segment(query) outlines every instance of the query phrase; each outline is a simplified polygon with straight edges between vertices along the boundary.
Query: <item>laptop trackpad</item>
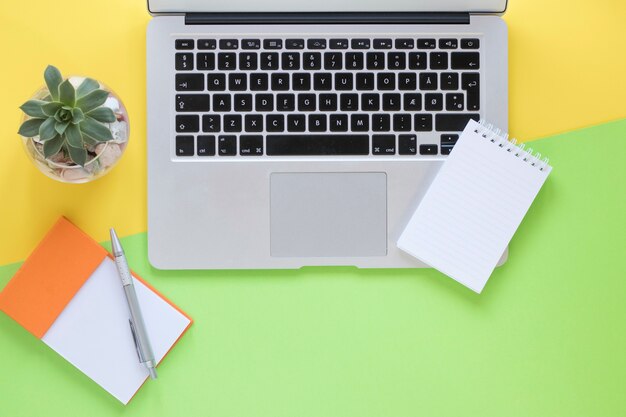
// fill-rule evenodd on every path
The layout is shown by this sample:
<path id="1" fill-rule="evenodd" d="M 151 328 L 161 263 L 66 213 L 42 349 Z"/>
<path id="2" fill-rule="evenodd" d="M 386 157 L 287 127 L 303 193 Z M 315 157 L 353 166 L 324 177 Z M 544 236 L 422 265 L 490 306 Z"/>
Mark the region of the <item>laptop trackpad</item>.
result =
<path id="1" fill-rule="evenodd" d="M 387 206 L 386 173 L 272 173 L 270 179 L 271 255 L 278 257 L 333 257 L 384 256 L 387 252 Z"/>

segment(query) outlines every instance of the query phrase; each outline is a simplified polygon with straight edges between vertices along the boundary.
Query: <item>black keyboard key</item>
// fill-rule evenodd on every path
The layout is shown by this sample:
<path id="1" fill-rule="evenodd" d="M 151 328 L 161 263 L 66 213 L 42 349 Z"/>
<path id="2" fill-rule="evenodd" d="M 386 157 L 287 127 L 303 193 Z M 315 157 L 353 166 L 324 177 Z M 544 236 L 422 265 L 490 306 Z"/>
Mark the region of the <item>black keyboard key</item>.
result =
<path id="1" fill-rule="evenodd" d="M 466 69 L 475 70 L 479 69 L 479 52 L 453 52 L 451 58 L 451 69 Z"/>
<path id="2" fill-rule="evenodd" d="M 401 107 L 401 98 L 400 94 L 394 93 L 385 93 L 382 97 L 382 107 L 384 111 L 399 111 Z"/>
<path id="3" fill-rule="evenodd" d="M 304 39 L 287 39 L 285 43 L 286 49 L 304 49 L 305 44 Z"/>
<path id="4" fill-rule="evenodd" d="M 451 111 L 460 111 L 464 110 L 464 95 L 460 93 L 446 93 L 446 110 Z"/>
<path id="5" fill-rule="evenodd" d="M 202 132 L 209 132 L 216 133 L 221 131 L 221 116 L 214 114 L 206 114 L 202 116 Z"/>
<path id="6" fill-rule="evenodd" d="M 462 73 L 462 79 L 461 88 L 466 91 L 467 99 L 467 109 L 473 111 L 479 110 L 480 106 L 480 96 L 479 77 L 479 73 Z"/>
<path id="7" fill-rule="evenodd" d="M 409 38 L 402 38 L 400 39 L 396 39 L 395 41 L 395 45 L 396 49 L 413 49 L 415 44 L 413 39 Z"/>
<path id="8" fill-rule="evenodd" d="M 460 135 L 454 134 L 444 134 L 442 135 L 441 136 L 441 143 L 440 141 L 441 149 L 441 154 L 444 155 L 449 155 L 452 149 L 458 140 L 459 136 Z"/>
<path id="9" fill-rule="evenodd" d="M 323 114 L 310 114 L 308 118 L 308 130 L 311 132 L 325 132 L 327 129 L 327 116 Z"/>
<path id="10" fill-rule="evenodd" d="M 403 113 L 393 114 L 393 130 L 397 132 L 405 132 L 411 130 L 412 118 L 410 114 Z"/>
<path id="11" fill-rule="evenodd" d="M 215 156 L 215 136 L 209 135 L 201 135 L 197 137 L 196 154 L 199 156 Z"/>
<path id="12" fill-rule="evenodd" d="M 381 70 L 385 69 L 385 57 L 384 53 L 380 52 L 369 52 L 366 54 L 367 64 L 367 69 L 372 70 Z"/>
<path id="13" fill-rule="evenodd" d="M 338 52 L 328 52 L 324 54 L 324 69 L 329 70 L 341 70 L 343 65 L 342 58 L 342 53 Z"/>
<path id="14" fill-rule="evenodd" d="M 250 75 L 250 90 L 255 91 L 264 91 L 268 90 L 269 86 L 268 78 L 268 74 L 264 73 L 254 73 Z"/>
<path id="15" fill-rule="evenodd" d="M 393 45 L 392 40 L 390 39 L 374 39 L 373 43 L 374 49 L 391 49 Z"/>
<path id="16" fill-rule="evenodd" d="M 448 69 L 448 52 L 430 52 L 430 69 Z"/>
<path id="17" fill-rule="evenodd" d="M 425 96 L 425 102 L 424 106 L 426 111 L 437 111 L 443 109 L 443 95 L 439 93 L 426 93 Z"/>
<path id="18" fill-rule="evenodd" d="M 248 112 L 252 111 L 252 104 L 253 100 L 252 98 L 252 94 L 235 94 L 233 98 L 234 104 L 234 110 L 238 112 Z"/>
<path id="19" fill-rule="evenodd" d="M 337 99 L 337 94 L 319 94 L 319 109 L 322 111 L 336 111 L 338 106 Z"/>
<path id="20" fill-rule="evenodd" d="M 375 93 L 365 93 L 361 95 L 361 109 L 365 111 L 378 111 L 380 108 L 380 98 L 379 94 Z"/>
<path id="21" fill-rule="evenodd" d="M 435 127 L 437 131 L 448 132 L 458 132 L 463 131 L 469 120 L 473 120 L 477 121 L 480 119 L 480 115 L 478 113 L 460 114 L 445 114 L 435 114 Z"/>
<path id="22" fill-rule="evenodd" d="M 351 114 L 351 132 L 365 132 L 369 131 L 369 114 Z"/>
<path id="23" fill-rule="evenodd" d="M 359 70 L 363 69 L 364 61 L 364 57 L 362 52 L 347 52 L 345 58 L 346 63 L 345 64 L 345 68 L 349 70 Z"/>
<path id="24" fill-rule="evenodd" d="M 279 54 L 275 52 L 267 52 L 265 53 L 261 53 L 260 60 L 261 61 L 260 65 L 261 69 L 266 70 L 274 70 L 278 69 Z"/>
<path id="25" fill-rule="evenodd" d="M 439 48 L 442 49 L 457 49 L 458 47 L 458 41 L 457 39 L 447 38 L 441 38 L 443 39 L 439 39 Z"/>
<path id="26" fill-rule="evenodd" d="M 274 94 L 255 94 L 255 110 L 263 112 L 269 112 L 274 110 Z"/>
<path id="27" fill-rule="evenodd" d="M 241 156 L 258 156 L 263 155 L 263 135 L 241 135 L 240 138 L 240 147 L 239 152 Z"/>
<path id="28" fill-rule="evenodd" d="M 414 114 L 414 131 L 432 131 L 433 125 L 433 119 L 431 114 Z"/>
<path id="29" fill-rule="evenodd" d="M 373 114 L 371 119 L 372 130 L 378 132 L 383 132 L 390 131 L 391 126 L 390 125 L 390 114 Z"/>
<path id="30" fill-rule="evenodd" d="M 305 123 L 306 117 L 302 114 L 291 114 L 287 116 L 287 132 L 305 132 Z"/>
<path id="31" fill-rule="evenodd" d="M 295 94 L 276 94 L 276 110 L 285 112 L 290 111 L 295 111 Z"/>
<path id="32" fill-rule="evenodd" d="M 175 48 L 181 50 L 190 50 L 194 49 L 194 40 L 192 39 L 177 39 L 175 42 Z"/>
<path id="33" fill-rule="evenodd" d="M 181 132 L 179 133 L 188 132 L 199 132 L 199 115 L 177 115 L 175 123 L 176 128 L 176 132 Z"/>
<path id="34" fill-rule="evenodd" d="M 215 50 L 217 44 L 215 39 L 201 39 L 197 41 L 197 46 L 199 50 Z"/>
<path id="35" fill-rule="evenodd" d="M 329 127 L 331 132 L 348 132 L 348 115 L 344 114 L 330 114 Z"/>
<path id="36" fill-rule="evenodd" d="M 245 50 L 256 50 L 260 49 L 261 45 L 261 43 L 259 39 L 243 39 L 241 43 L 241 48 Z"/>
<path id="37" fill-rule="evenodd" d="M 370 47 L 370 41 L 371 40 L 367 39 L 357 38 L 359 39 L 352 39 L 351 43 L 352 49 L 369 49 Z"/>
<path id="38" fill-rule="evenodd" d="M 330 50 L 331 49 L 347 49 L 349 44 L 348 39 L 331 39 L 329 43 Z"/>
<path id="39" fill-rule="evenodd" d="M 236 70 L 236 53 L 218 53 L 218 59 L 217 57 L 218 67 L 219 70 Z"/>
<path id="40" fill-rule="evenodd" d="M 215 53 L 199 53 L 196 55 L 197 59 L 196 68 L 199 70 L 215 70 Z"/>
<path id="41" fill-rule="evenodd" d="M 283 70 L 300 70 L 300 52 L 282 52 L 282 62 L 281 66 Z"/>
<path id="42" fill-rule="evenodd" d="M 436 47 L 436 39 L 432 39 L 428 38 L 430 39 L 418 39 L 417 42 L 417 48 L 420 49 L 435 49 Z"/>
<path id="43" fill-rule="evenodd" d="M 316 111 L 316 94 L 299 94 L 297 99 L 298 101 L 298 111 Z"/>
<path id="44" fill-rule="evenodd" d="M 182 136 L 176 136 L 176 156 L 194 156 L 194 136 L 180 135 Z"/>
<path id="45" fill-rule="evenodd" d="M 250 115 L 245 115 L 244 120 L 244 132 L 263 132 L 263 116 L 256 114 L 248 114 Z"/>
<path id="46" fill-rule="evenodd" d="M 233 135 L 219 135 L 218 138 L 218 155 L 223 156 L 232 156 L 236 155 L 237 147 L 237 137 Z"/>
<path id="47" fill-rule="evenodd" d="M 210 110 L 210 96 L 207 94 L 181 94 L 175 96 L 175 110 L 179 112 L 204 112 Z"/>
<path id="48" fill-rule="evenodd" d="M 415 134 L 403 134 L 398 136 L 398 153 L 401 155 L 416 155 L 417 151 L 417 138 Z"/>
<path id="49" fill-rule="evenodd" d="M 422 108 L 422 97 L 420 93 L 408 93 L 403 95 L 403 107 L 404 111 L 420 111 Z"/>
<path id="50" fill-rule="evenodd" d="M 389 52 L 387 55 L 388 64 L 387 65 L 389 70 L 402 70 L 406 68 L 406 54 L 403 52 Z"/>
<path id="51" fill-rule="evenodd" d="M 359 98 L 358 94 L 353 94 L 351 93 L 347 94 L 345 93 L 340 95 L 340 111 L 358 111 L 358 104 Z"/>
<path id="52" fill-rule="evenodd" d="M 374 90 L 374 73 L 356 73 L 356 89 L 363 91 L 363 90 L 368 91 Z"/>
<path id="53" fill-rule="evenodd" d="M 303 53 L 302 62 L 303 69 L 314 70 L 321 69 L 321 53 L 317 52 L 309 52 L 307 53 Z"/>
<path id="54" fill-rule="evenodd" d="M 277 49 L 282 49 L 283 43 L 282 39 L 266 39 L 263 41 L 263 45 L 264 49 L 274 50 Z"/>
<path id="55" fill-rule="evenodd" d="M 308 39 L 307 42 L 307 48 L 310 49 L 326 49 L 327 45 L 327 43 L 326 39 Z"/>
<path id="56" fill-rule="evenodd" d="M 426 69 L 427 67 L 427 56 L 425 52 L 410 52 L 409 55 L 409 69 Z"/>
<path id="57" fill-rule="evenodd" d="M 227 112 L 231 111 L 231 95 L 227 94 L 213 94 L 213 111 L 218 112 Z"/>
<path id="58" fill-rule="evenodd" d="M 420 154 L 423 155 L 437 155 L 438 150 L 438 146 L 433 144 L 422 144 L 424 145 L 420 145 Z"/>
<path id="59" fill-rule="evenodd" d="M 242 128 L 242 120 L 241 115 L 235 114 L 224 115 L 224 129 L 223 127 L 224 132 L 241 132 Z"/>
<path id="60" fill-rule="evenodd" d="M 314 80 L 313 85 L 315 91 L 328 91 L 332 89 L 332 73 L 315 73 L 313 77 Z"/>
<path id="61" fill-rule="evenodd" d="M 292 89 L 296 91 L 307 91 L 311 89 L 311 73 L 292 73 Z"/>
<path id="62" fill-rule="evenodd" d="M 440 78 L 441 90 L 458 90 L 459 80 L 458 73 L 441 73 Z"/>
<path id="63" fill-rule="evenodd" d="M 280 114 L 270 114 L 266 116 L 266 132 L 284 132 L 284 115 Z"/>
<path id="64" fill-rule="evenodd" d="M 377 73 L 377 90 L 395 90 L 395 73 Z"/>
<path id="65" fill-rule="evenodd" d="M 461 48 L 464 49 L 478 49 L 480 44 L 479 39 L 475 38 L 471 38 L 467 39 L 461 39 Z"/>
<path id="66" fill-rule="evenodd" d="M 233 73 L 229 75 L 229 91 L 243 91 L 247 90 L 247 75 L 244 73 Z"/>
<path id="67" fill-rule="evenodd" d="M 408 73 L 398 73 L 398 89 L 401 90 L 413 91 L 417 90 L 417 75 L 413 72 Z"/>
<path id="68" fill-rule="evenodd" d="M 435 73 L 421 73 L 419 74 L 420 84 L 420 90 L 436 90 L 438 85 L 437 78 L 437 74 Z"/>
<path id="69" fill-rule="evenodd" d="M 344 91 L 353 89 L 353 73 L 335 73 L 335 90 Z"/>
<path id="70" fill-rule="evenodd" d="M 372 135 L 372 155 L 395 155 L 396 151 L 395 135 Z"/>
<path id="71" fill-rule="evenodd" d="M 284 91 L 289 90 L 290 86 L 289 79 L 289 73 L 271 73 L 271 89 L 275 91 Z"/>
<path id="72" fill-rule="evenodd" d="M 251 52 L 239 53 L 239 70 L 257 70 L 258 66 L 258 56 L 256 52 Z"/>
<path id="73" fill-rule="evenodd" d="M 239 41 L 236 39 L 223 39 L 219 40 L 219 45 L 220 49 L 226 50 L 230 50 L 237 49 L 239 45 Z"/>
<path id="74" fill-rule="evenodd" d="M 365 134 L 333 135 L 324 134 L 320 135 L 303 134 L 301 135 L 267 135 L 266 139 L 267 155 L 276 156 L 349 155 L 369 155 L 369 136 Z"/>
<path id="75" fill-rule="evenodd" d="M 193 53 L 175 53 L 175 66 L 176 70 L 183 71 L 189 71 L 194 69 L 194 57 Z"/>
<path id="76" fill-rule="evenodd" d="M 207 90 L 212 91 L 225 91 L 226 87 L 226 75 L 218 73 L 208 73 L 207 76 Z"/>

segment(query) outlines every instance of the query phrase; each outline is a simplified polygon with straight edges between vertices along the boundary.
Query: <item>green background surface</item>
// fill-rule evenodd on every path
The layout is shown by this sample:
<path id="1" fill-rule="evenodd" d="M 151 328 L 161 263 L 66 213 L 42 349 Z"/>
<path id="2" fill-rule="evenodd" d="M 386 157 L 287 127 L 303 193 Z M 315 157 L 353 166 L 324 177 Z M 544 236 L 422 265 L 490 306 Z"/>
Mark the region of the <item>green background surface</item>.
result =
<path id="1" fill-rule="evenodd" d="M 552 173 L 510 245 L 510 261 L 495 271 L 481 296 L 433 270 L 360 270 L 353 268 L 310 268 L 282 271 L 207 271 L 165 272 L 152 269 L 147 262 L 145 233 L 123 238 L 132 267 L 190 315 L 196 322 L 160 366 L 160 380 L 148 382 L 126 408 L 4 314 L 0 314 L 0 416 L 232 416 L 311 417 L 382 416 L 626 416 L 626 184 L 626 119 L 530 143 L 532 147 L 551 157 Z M 20 264 L 0 267 L 0 287 L 4 287 Z"/>

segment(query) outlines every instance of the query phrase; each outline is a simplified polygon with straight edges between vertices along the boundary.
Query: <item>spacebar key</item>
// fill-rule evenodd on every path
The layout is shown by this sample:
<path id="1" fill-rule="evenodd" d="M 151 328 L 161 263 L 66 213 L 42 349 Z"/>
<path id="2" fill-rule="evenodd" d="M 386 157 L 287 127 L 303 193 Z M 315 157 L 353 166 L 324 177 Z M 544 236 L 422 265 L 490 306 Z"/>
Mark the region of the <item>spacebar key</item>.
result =
<path id="1" fill-rule="evenodd" d="M 266 142 L 267 155 L 278 156 L 300 156 L 323 155 L 369 155 L 369 135 L 314 135 L 302 134 L 300 135 L 267 135 Z"/>

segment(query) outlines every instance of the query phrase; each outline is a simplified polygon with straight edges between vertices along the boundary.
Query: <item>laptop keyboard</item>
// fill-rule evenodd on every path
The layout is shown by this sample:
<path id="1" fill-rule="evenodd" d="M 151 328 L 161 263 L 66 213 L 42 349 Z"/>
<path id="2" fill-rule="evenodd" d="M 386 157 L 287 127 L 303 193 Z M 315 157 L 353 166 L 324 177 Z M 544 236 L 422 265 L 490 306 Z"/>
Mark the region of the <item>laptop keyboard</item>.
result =
<path id="1" fill-rule="evenodd" d="M 175 157 L 220 157 L 335 156 L 391 156 L 448 155 L 469 119 L 480 119 L 480 39 L 464 37 L 408 38 L 288 38 L 175 39 Z"/>

